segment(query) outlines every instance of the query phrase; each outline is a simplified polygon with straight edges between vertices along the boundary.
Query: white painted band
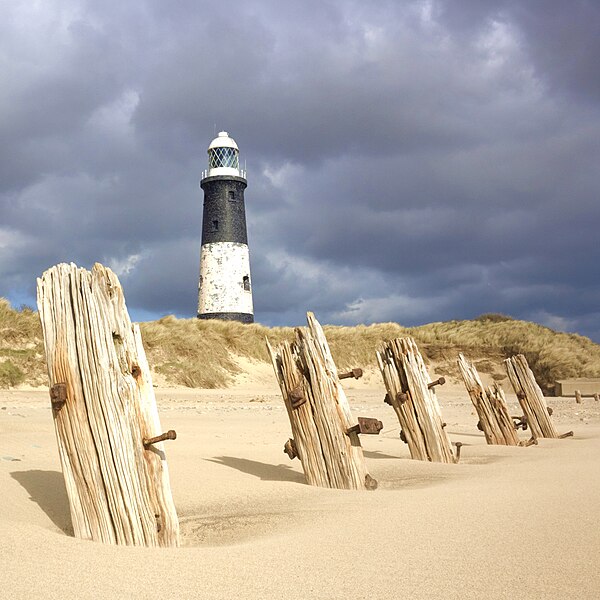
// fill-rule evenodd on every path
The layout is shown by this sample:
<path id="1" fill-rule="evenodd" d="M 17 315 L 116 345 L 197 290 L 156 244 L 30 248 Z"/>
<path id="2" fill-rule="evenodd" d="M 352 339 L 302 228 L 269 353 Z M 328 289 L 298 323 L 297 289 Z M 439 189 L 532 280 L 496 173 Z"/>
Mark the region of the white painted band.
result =
<path id="1" fill-rule="evenodd" d="M 228 312 L 253 314 L 253 308 L 250 273 L 249 250 L 246 244 L 231 242 L 217 242 L 201 245 L 198 314 Z"/>

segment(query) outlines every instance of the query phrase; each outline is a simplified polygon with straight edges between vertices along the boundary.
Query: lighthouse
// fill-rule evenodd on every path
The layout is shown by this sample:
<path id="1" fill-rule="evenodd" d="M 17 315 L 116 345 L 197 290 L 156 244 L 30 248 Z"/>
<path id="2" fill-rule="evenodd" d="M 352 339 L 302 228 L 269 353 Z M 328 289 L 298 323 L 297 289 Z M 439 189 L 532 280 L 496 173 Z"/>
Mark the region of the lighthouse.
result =
<path id="1" fill-rule="evenodd" d="M 245 211 L 244 192 L 247 186 L 245 170 L 241 170 L 239 164 L 239 150 L 236 142 L 223 130 L 208 146 L 208 169 L 203 172 L 200 184 L 204 194 L 198 303 L 198 319 L 234 320 L 251 324 L 254 320 Z"/>

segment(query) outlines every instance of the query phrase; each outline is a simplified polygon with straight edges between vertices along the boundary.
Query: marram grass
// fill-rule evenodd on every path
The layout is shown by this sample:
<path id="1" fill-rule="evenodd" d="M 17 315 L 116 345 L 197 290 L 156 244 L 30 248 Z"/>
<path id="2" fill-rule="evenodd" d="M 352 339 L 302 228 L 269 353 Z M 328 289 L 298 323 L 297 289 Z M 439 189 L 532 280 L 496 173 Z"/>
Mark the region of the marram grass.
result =
<path id="1" fill-rule="evenodd" d="M 473 320 L 441 322 L 409 328 L 393 323 L 384 323 L 351 327 L 328 326 L 324 328 L 337 364 L 342 369 L 356 367 L 375 367 L 375 349 L 383 340 L 409 335 L 414 336 L 424 356 L 438 365 L 438 374 L 457 375 L 456 356 L 463 351 L 481 370 L 501 379 L 504 373 L 502 359 L 518 353 L 525 355 L 540 385 L 548 391 L 557 379 L 572 377 L 600 377 L 600 346 L 583 336 L 556 332 L 540 325 L 491 314 Z M 227 387 L 239 369 L 236 360 L 239 356 L 258 361 L 269 362 L 264 340 L 267 336 L 273 345 L 293 338 L 293 327 L 268 328 L 259 324 L 245 325 L 235 322 L 183 319 L 167 316 L 157 321 L 141 323 L 141 331 L 149 362 L 169 383 L 193 387 L 210 388 Z M 28 308 L 16 310 L 5 300 L 0 298 L 0 388 L 21 384 L 42 385 L 47 383 L 41 328 L 37 313 Z"/>

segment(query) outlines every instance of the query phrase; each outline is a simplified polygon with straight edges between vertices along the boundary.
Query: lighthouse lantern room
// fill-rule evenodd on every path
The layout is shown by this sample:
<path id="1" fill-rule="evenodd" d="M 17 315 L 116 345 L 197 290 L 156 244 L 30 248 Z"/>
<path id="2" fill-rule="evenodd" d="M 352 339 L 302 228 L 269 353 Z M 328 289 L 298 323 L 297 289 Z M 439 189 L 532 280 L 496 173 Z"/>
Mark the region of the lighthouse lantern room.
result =
<path id="1" fill-rule="evenodd" d="M 245 212 L 244 191 L 247 185 L 245 170 L 239 169 L 239 150 L 235 141 L 223 130 L 208 146 L 208 169 L 203 172 L 200 184 L 204 192 L 204 198 L 198 303 L 198 318 L 209 319 L 234 320 L 250 324 L 254 321 L 248 245 Z"/>

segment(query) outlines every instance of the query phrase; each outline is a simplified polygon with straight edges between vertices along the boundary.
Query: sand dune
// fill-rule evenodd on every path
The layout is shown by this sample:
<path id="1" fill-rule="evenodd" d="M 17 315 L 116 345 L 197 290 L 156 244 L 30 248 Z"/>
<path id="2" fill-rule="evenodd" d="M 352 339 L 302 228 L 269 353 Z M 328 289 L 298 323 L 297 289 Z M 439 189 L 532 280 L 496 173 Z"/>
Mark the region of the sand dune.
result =
<path id="1" fill-rule="evenodd" d="M 111 547 L 73 539 L 47 395 L 44 391 L 0 392 L 0 589 L 7 598 L 399 598 L 599 598 L 600 594 L 598 517 L 600 513 L 600 407 L 590 399 L 577 406 L 572 399 L 549 398 L 559 430 L 575 430 L 574 439 L 542 440 L 538 446 L 526 448 L 486 446 L 467 395 L 458 387 L 446 386 L 438 395 L 452 441 L 463 441 L 462 461 L 456 466 L 411 461 L 392 410 L 382 403 L 383 389 L 374 379 L 372 385 L 350 386 L 348 395 L 356 415 L 376 416 L 385 422 L 382 435 L 361 437 L 370 472 L 381 484 L 376 492 L 355 492 L 320 489 L 305 485 L 300 462 L 288 460 L 281 450 L 291 431 L 279 393 L 273 386 L 206 391 L 171 389 L 159 390 L 158 399 L 163 427 L 177 429 L 178 439 L 167 447 L 172 487 L 181 522 L 184 547 L 174 550 Z"/>

